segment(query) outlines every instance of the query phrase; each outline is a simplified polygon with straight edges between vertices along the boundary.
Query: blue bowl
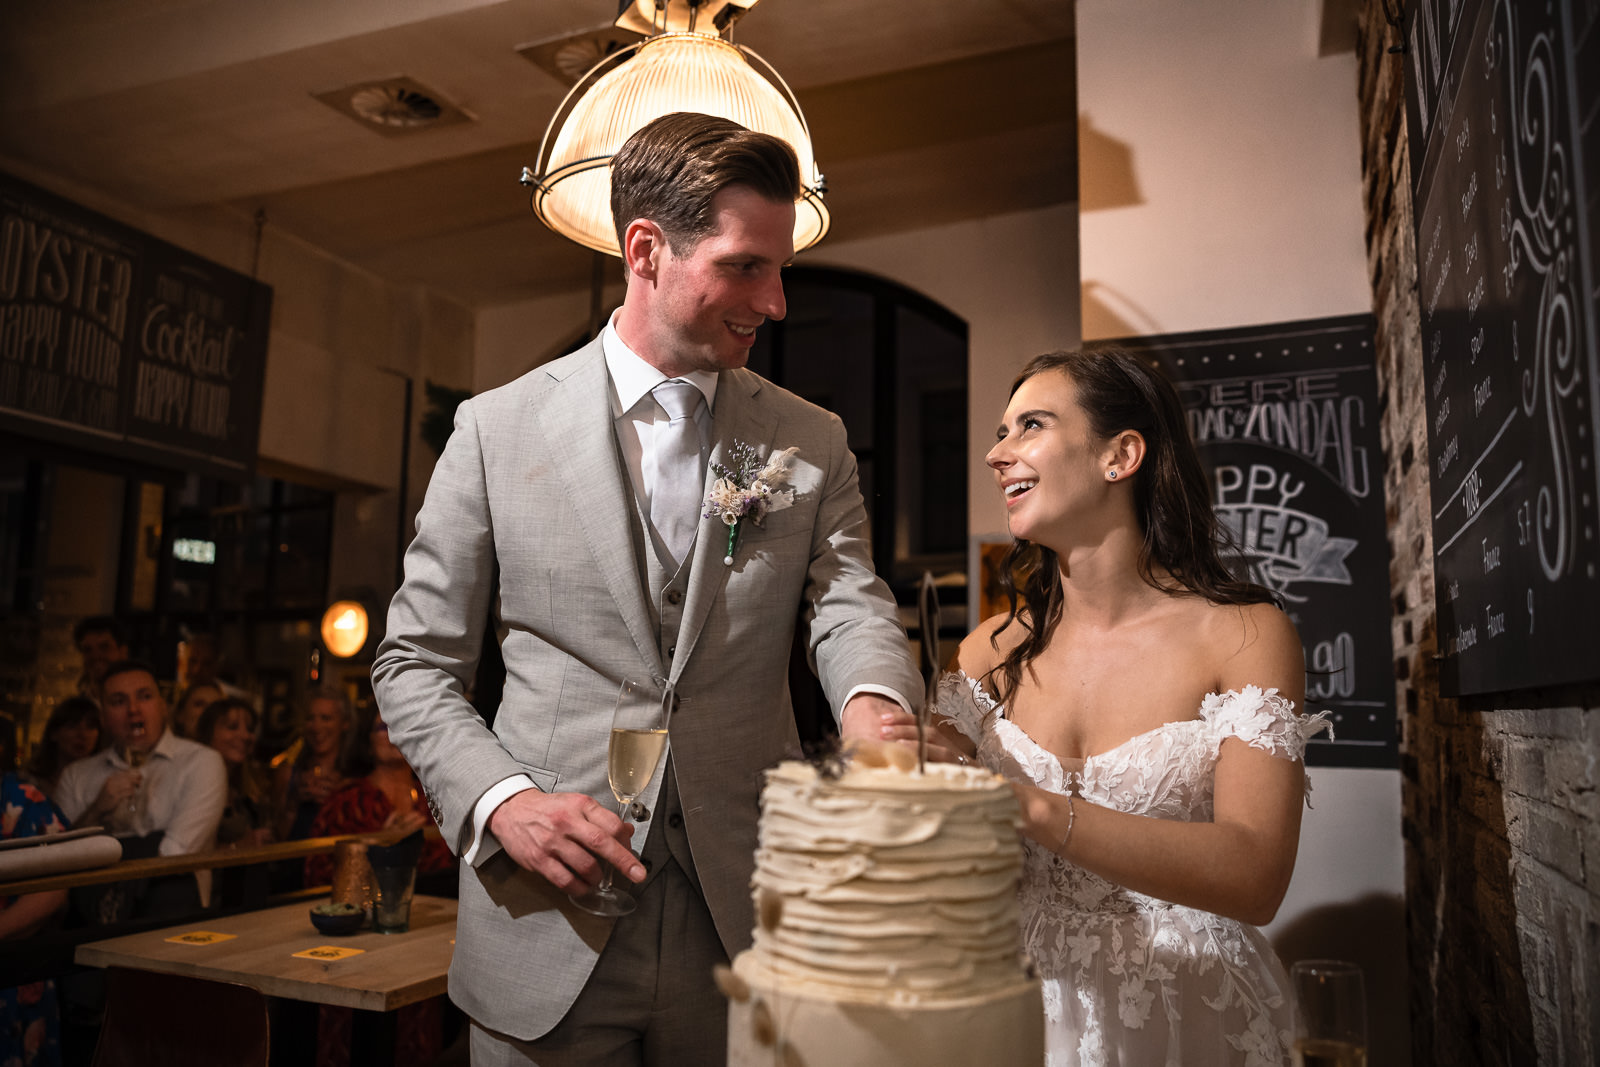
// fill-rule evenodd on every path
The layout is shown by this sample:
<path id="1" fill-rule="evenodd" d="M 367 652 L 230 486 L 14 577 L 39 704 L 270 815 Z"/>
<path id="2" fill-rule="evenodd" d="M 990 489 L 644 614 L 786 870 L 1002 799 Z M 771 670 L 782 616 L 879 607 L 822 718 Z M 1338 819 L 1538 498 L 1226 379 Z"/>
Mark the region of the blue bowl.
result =
<path id="1" fill-rule="evenodd" d="M 323 913 L 314 908 L 310 912 L 311 924 L 321 933 L 332 936 L 352 935 L 362 927 L 366 919 L 364 911 L 358 910 L 346 913 Z"/>

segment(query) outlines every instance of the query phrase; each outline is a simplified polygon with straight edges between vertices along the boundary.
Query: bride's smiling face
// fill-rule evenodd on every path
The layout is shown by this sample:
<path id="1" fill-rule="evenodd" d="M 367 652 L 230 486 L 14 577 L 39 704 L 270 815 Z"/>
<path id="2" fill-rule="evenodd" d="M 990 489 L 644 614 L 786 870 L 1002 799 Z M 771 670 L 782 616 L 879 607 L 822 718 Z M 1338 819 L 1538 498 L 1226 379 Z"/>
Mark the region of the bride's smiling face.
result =
<path id="1" fill-rule="evenodd" d="M 1078 404 L 1076 386 L 1063 370 L 1046 370 L 1028 379 L 1014 392 L 997 433 L 998 440 L 986 458 L 1004 498 L 1010 532 L 1015 537 L 1061 550 L 1071 529 L 1108 498 L 1106 472 L 1111 445 L 1094 434 L 1087 417 Z"/>

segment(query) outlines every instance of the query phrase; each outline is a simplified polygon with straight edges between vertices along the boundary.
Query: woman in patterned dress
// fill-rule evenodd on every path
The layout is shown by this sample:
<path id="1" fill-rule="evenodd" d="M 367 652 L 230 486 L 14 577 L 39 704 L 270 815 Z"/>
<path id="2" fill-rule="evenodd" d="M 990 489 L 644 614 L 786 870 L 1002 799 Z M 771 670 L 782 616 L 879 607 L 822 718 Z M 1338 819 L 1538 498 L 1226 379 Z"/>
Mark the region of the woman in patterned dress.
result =
<path id="1" fill-rule="evenodd" d="M 988 461 L 1005 501 L 1014 544 L 1005 576 L 1013 610 L 984 622 L 960 647 L 959 672 L 942 680 L 939 703 L 948 745 L 1009 777 L 1021 803 L 1026 854 L 1021 892 L 1024 942 L 1044 980 L 1049 1065 L 1280 1064 L 1290 1055 L 1290 991 L 1281 966 L 1257 926 L 1273 919 L 1292 875 L 1307 781 L 1302 762 L 1306 741 L 1326 716 L 1301 717 L 1305 659 L 1294 626 L 1263 586 L 1236 580 L 1220 561 L 1211 498 L 1174 388 L 1145 361 L 1124 351 L 1106 349 L 1040 356 L 1019 375 Z"/>
<path id="2" fill-rule="evenodd" d="M 60 1063 L 59 1028 L 54 982 L 43 980 L 0 991 L 0 1067 L 44 1067 Z M 66 831 L 67 823 L 61 812 L 38 787 L 25 781 L 13 772 L 0 777 L 0 840 L 10 840 Z M 49 920 L 66 902 L 65 890 L 0 898 L 0 940 L 23 939 Z"/>

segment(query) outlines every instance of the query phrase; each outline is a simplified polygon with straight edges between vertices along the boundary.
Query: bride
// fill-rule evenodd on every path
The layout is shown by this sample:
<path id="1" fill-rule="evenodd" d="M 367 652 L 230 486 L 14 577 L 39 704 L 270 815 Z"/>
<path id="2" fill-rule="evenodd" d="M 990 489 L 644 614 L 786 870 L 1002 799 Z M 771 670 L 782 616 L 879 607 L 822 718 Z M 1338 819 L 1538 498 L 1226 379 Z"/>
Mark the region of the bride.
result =
<path id="1" fill-rule="evenodd" d="M 1208 489 L 1174 388 L 1141 359 L 1120 350 L 1101 349 L 1036 357 L 1019 375 L 988 461 L 1004 498 L 1014 544 L 1006 571 L 1012 611 L 985 621 L 961 646 L 957 672 L 942 679 L 937 709 L 948 755 L 976 759 L 1011 779 L 1021 804 L 1026 851 L 1021 896 L 1024 945 L 1043 978 L 1049 1065 L 1280 1064 L 1289 1057 L 1291 992 L 1281 965 L 1257 925 L 1271 921 L 1290 882 L 1308 783 L 1302 762 L 1306 742 L 1327 716 L 1301 717 L 1305 659 L 1295 629 L 1265 588 L 1233 579 L 1220 561 Z M 915 728 L 885 721 L 884 736 L 906 741 Z"/>

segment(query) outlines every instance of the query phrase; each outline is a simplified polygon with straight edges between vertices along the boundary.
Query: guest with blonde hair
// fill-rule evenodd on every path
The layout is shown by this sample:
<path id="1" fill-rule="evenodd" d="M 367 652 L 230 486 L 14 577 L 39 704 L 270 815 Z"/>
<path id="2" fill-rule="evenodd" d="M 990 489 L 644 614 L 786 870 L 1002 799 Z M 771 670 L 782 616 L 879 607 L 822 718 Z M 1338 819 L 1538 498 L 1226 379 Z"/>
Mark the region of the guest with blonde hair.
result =
<path id="1" fill-rule="evenodd" d="M 276 813 L 276 836 L 278 840 L 295 840 L 309 836 L 311 825 L 326 798 L 346 781 L 345 753 L 354 725 L 354 712 L 344 692 L 332 687 L 324 687 L 311 691 L 305 699 L 301 735 L 274 763 L 274 809 Z"/>

